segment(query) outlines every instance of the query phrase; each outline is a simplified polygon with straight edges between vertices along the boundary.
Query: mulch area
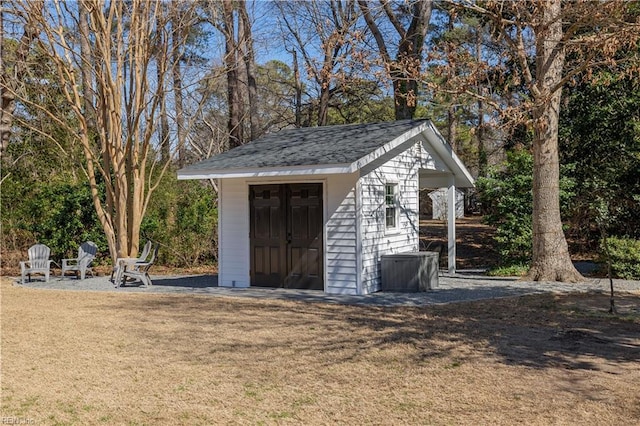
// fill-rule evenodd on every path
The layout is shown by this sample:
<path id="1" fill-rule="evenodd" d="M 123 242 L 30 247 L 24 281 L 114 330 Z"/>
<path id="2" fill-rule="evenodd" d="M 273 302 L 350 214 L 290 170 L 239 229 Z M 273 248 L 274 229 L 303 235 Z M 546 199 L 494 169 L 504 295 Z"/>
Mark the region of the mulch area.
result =
<path id="1" fill-rule="evenodd" d="M 497 265 L 499 260 L 498 254 L 493 247 L 493 238 L 496 229 L 482 222 L 482 216 L 470 216 L 456 220 L 456 257 L 458 269 L 487 269 Z M 441 265 L 446 263 L 447 227 L 446 221 L 428 219 L 420 221 L 420 236 L 423 246 L 439 244 L 444 244 L 445 248 L 441 256 Z"/>

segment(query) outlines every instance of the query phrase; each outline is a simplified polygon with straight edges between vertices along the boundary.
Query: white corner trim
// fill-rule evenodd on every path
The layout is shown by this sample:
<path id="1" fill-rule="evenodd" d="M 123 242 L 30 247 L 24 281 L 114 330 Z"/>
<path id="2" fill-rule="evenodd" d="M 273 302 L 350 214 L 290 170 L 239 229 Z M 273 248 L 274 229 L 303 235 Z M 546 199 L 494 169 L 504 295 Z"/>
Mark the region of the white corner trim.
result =
<path id="1" fill-rule="evenodd" d="M 363 232 L 362 225 L 363 227 L 362 208 L 362 196 L 363 198 L 362 190 L 361 177 L 358 177 L 356 181 L 355 190 L 355 211 L 356 219 L 355 223 L 356 243 L 356 295 L 362 295 L 364 291 L 363 286 L 362 279 L 364 271 L 363 270 L 363 251 L 362 236 Z"/>

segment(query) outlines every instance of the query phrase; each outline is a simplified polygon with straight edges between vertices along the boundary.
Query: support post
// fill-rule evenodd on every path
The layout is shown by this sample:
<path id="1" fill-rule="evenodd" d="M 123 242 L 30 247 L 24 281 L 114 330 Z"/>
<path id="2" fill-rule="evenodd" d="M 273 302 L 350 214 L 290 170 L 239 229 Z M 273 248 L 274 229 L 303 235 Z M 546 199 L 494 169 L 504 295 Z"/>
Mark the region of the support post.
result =
<path id="1" fill-rule="evenodd" d="M 456 214 L 456 195 L 455 178 L 452 174 L 449 178 L 449 182 L 447 196 L 447 208 L 448 230 L 448 272 L 451 274 L 455 274 L 456 270 L 456 232 L 455 228 Z"/>

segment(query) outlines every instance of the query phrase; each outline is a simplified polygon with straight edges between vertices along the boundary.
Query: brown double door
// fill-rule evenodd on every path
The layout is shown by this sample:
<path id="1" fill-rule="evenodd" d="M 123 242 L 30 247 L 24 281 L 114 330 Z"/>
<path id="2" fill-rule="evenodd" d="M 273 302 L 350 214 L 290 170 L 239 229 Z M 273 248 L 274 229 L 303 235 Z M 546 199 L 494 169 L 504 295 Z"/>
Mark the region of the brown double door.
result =
<path id="1" fill-rule="evenodd" d="M 250 205 L 250 246 L 251 284 L 257 286 L 323 290 L 323 238 L 322 234 L 323 222 L 322 184 L 316 183 L 251 185 L 249 189 Z"/>

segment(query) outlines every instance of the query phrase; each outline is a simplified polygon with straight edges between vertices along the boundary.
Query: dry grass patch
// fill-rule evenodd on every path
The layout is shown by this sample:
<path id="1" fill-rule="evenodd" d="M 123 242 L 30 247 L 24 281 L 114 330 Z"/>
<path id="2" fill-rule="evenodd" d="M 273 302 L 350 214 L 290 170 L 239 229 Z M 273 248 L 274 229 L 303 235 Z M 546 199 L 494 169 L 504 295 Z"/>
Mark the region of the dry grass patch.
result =
<path id="1" fill-rule="evenodd" d="M 633 310 L 640 305 L 640 294 L 621 296 L 619 305 L 629 304 L 629 315 L 612 318 L 597 313 L 607 308 L 607 298 L 601 295 L 602 306 L 592 306 L 594 296 L 540 296 L 417 309 L 343 306 L 327 304 L 199 296 L 49 291 L 12 286 L 6 279 L 2 281 L 2 416 L 33 419 L 36 424 L 501 424 L 633 424 L 640 418 L 640 320 Z"/>

